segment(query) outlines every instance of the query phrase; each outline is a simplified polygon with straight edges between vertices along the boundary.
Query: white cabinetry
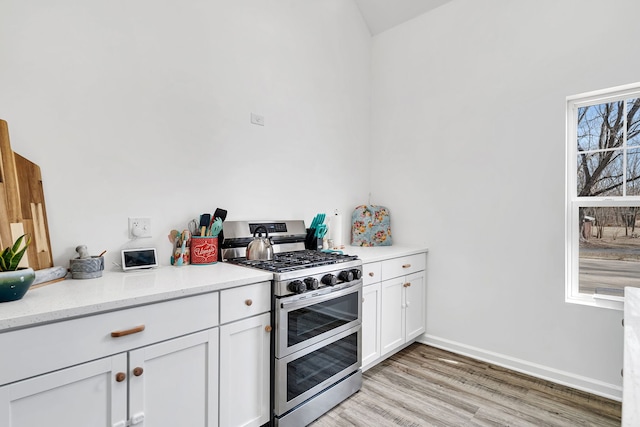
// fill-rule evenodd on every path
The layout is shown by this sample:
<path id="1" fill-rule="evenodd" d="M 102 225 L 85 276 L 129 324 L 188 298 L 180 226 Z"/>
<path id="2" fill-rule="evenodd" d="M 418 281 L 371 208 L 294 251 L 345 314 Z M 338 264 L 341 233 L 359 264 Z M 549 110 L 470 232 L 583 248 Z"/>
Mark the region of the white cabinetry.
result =
<path id="1" fill-rule="evenodd" d="M 117 372 L 127 372 L 127 354 L 119 354 L 52 373 L 39 376 L 0 387 L 0 425 L 10 427 L 56 426 L 74 427 L 97 426 L 114 426 L 127 419 L 127 382 L 117 382 L 115 378 Z"/>
<path id="2" fill-rule="evenodd" d="M 425 284 L 424 273 L 426 262 L 425 252 L 411 255 L 388 259 L 363 265 L 363 279 L 364 283 L 363 299 L 363 338 L 362 342 L 363 358 L 364 371 L 413 341 L 425 331 Z"/>
<path id="3" fill-rule="evenodd" d="M 139 426 L 172 427 L 179 425 L 190 426 L 217 426 L 218 390 L 218 328 L 213 328 L 202 332 L 196 333 L 129 352 L 129 412 L 131 423 L 144 420 Z"/>
<path id="4" fill-rule="evenodd" d="M 43 425 L 73 427 L 97 426 L 114 427 L 136 426 L 159 427 L 182 425 L 209 427 L 218 426 L 218 292 L 206 294 L 13 331 L 0 334 L 0 348 L 12 350 L 0 352 L 0 385 L 0 425 L 10 427 L 30 427 Z"/>
<path id="5" fill-rule="evenodd" d="M 380 320 L 381 302 L 381 262 L 363 264 L 363 283 L 362 322 L 362 365 L 365 370 L 376 362 L 381 356 L 380 336 L 381 324 Z"/>
<path id="6" fill-rule="evenodd" d="M 422 272 L 382 282 L 381 335 L 381 351 L 384 355 L 397 349 L 417 337 L 425 331 L 424 322 L 424 274 Z"/>
<path id="7" fill-rule="evenodd" d="M 624 328 L 623 386 L 622 407 L 622 427 L 636 427 L 640 425 L 640 323 L 640 288 L 630 287 L 625 287 L 624 316 L 623 322 Z"/>
<path id="8" fill-rule="evenodd" d="M 270 287 L 255 285 L 221 291 L 221 307 L 220 350 L 220 426 L 261 426 L 270 420 L 270 347 L 271 317 L 269 312 L 271 301 Z"/>
<path id="9" fill-rule="evenodd" d="M 35 377 L 0 386 L 0 425 L 19 427 L 44 425 L 125 427 L 129 425 L 169 427 L 181 424 L 208 427 L 217 426 L 218 342 L 218 315 L 218 293 L 210 294 L 171 301 L 21 330 L 0 335 L 0 344 L 13 346 L 13 365 L 22 377 Z M 41 375 L 43 367 L 65 369 Z M 34 354 L 44 362 L 28 365 Z M 191 316 L 175 317 L 167 313 L 189 313 Z M 207 330 L 176 338 L 172 337 L 203 329 Z M 6 371 L 2 383 L 13 380 Z M 84 362 L 100 356 L 95 362 Z M 169 339 L 157 344 L 148 343 Z"/>

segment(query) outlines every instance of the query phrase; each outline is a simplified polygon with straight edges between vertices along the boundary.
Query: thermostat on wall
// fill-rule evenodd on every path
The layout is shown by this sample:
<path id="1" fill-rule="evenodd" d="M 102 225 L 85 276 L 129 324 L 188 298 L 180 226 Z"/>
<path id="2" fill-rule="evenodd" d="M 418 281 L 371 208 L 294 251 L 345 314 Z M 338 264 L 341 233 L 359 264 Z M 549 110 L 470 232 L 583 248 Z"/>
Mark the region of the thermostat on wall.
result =
<path id="1" fill-rule="evenodd" d="M 122 249 L 122 267 L 124 271 L 136 269 L 142 269 L 156 267 L 158 267 L 156 249 L 154 248 L 138 248 L 134 249 Z"/>

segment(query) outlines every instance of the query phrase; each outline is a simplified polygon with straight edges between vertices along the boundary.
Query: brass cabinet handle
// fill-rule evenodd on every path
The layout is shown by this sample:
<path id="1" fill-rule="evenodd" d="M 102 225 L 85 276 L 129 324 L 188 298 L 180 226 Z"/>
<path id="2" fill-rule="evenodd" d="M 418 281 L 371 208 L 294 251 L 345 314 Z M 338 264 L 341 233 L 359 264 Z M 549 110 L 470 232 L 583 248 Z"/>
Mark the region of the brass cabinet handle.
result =
<path id="1" fill-rule="evenodd" d="M 253 302 L 252 301 L 251 299 L 247 299 L 246 301 L 245 299 L 245 303 L 247 306 L 251 306 Z"/>
<path id="2" fill-rule="evenodd" d="M 407 288 L 405 287 L 410 287 L 411 285 L 411 283 L 409 282 L 405 283 L 404 282 L 403 287 Z"/>
<path id="3" fill-rule="evenodd" d="M 406 264 L 402 265 L 403 270 L 404 269 L 412 267 L 411 266 L 411 264 Z"/>
<path id="4" fill-rule="evenodd" d="M 116 338 L 141 332 L 145 330 L 145 325 L 141 325 L 130 329 L 118 331 L 111 332 L 111 337 L 112 337 Z"/>
<path id="5" fill-rule="evenodd" d="M 115 376 L 116 381 L 119 382 L 123 382 L 126 378 L 126 374 L 122 372 L 118 372 Z"/>
<path id="6" fill-rule="evenodd" d="M 369 276 L 372 277 L 374 277 L 374 272 L 369 272 Z"/>
<path id="7" fill-rule="evenodd" d="M 142 375 L 143 371 L 143 368 L 141 367 L 137 367 L 133 369 L 133 372 L 134 376 L 138 377 Z"/>
<path id="8" fill-rule="evenodd" d="M 272 331 L 272 327 L 271 325 L 267 325 L 265 328 L 266 333 L 267 332 L 271 332 Z"/>

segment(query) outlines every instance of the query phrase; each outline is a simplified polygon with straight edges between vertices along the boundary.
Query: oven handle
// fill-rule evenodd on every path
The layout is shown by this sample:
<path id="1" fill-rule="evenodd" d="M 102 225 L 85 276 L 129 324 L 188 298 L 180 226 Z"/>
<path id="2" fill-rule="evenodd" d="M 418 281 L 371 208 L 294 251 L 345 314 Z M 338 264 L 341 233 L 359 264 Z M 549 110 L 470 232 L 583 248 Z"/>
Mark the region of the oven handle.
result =
<path id="1" fill-rule="evenodd" d="M 282 309 L 288 309 L 308 306 L 312 304 L 318 303 L 346 295 L 350 293 L 354 293 L 360 291 L 362 288 L 362 282 L 355 285 L 333 292 L 328 292 L 330 293 L 314 296 L 309 298 L 297 299 L 293 301 L 289 302 L 284 301 L 279 304 Z"/>

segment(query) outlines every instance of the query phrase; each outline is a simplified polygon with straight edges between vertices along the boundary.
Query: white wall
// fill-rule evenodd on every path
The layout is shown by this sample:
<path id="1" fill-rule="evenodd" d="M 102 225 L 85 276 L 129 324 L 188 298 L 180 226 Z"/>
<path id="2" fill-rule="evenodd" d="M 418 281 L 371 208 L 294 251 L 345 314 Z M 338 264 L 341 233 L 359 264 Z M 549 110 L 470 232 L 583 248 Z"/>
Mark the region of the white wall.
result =
<path id="1" fill-rule="evenodd" d="M 622 339 L 621 312 L 564 303 L 564 227 L 565 102 L 568 95 L 637 81 L 640 62 L 636 46 L 640 36 L 640 2 L 628 0 L 604 1 L 565 0 L 561 1 L 457 0 L 373 38 L 372 150 L 375 167 L 372 173 L 373 201 L 391 208 L 396 243 L 421 243 L 429 246 L 427 306 L 427 342 L 513 367 L 616 398 L 621 396 Z"/>
<path id="2" fill-rule="evenodd" d="M 633 1 L 544 0 L 535 2 L 457 0 L 372 39 L 354 3 L 341 0 L 305 1 L 294 0 L 85 2 L 80 0 L 36 1 L 3 0 L 0 16 L 0 118 L 8 120 L 13 150 L 41 165 L 55 262 L 67 266 L 77 244 L 87 244 L 94 254 L 106 248 L 112 262 L 121 246 L 156 245 L 167 260 L 170 247 L 165 235 L 200 213 L 222 207 L 229 210 L 229 219 L 301 217 L 309 221 L 316 212 L 340 208 L 346 213 L 367 199 L 371 151 L 373 202 L 391 207 L 395 242 L 429 245 L 427 341 L 610 395 L 619 395 L 622 343 L 621 312 L 567 305 L 563 302 L 564 103 L 567 95 L 636 81 L 640 60 L 634 52 L 640 3 Z M 129 243 L 126 234 L 127 216 L 151 216 L 154 239 Z M 250 112 L 265 115 L 265 128 L 249 124 Z M 372 126 L 369 120 L 370 95 L 373 99 Z"/>
<path id="3" fill-rule="evenodd" d="M 172 228 L 185 229 L 188 220 L 218 207 L 229 210 L 228 220 L 304 218 L 308 223 L 316 212 L 350 211 L 368 198 L 368 146 L 370 138 L 370 34 L 355 4 L 350 1 L 249 0 L 235 1 L 186 0 L 85 2 L 81 0 L 37 1 L 3 0 L 0 15 L 0 117 L 8 122 L 13 150 L 41 166 L 55 263 L 67 266 L 78 244 L 87 244 L 92 254 L 108 249 L 107 263 L 116 260 L 121 247 L 155 245 L 167 265 L 171 246 L 166 236 Z M 128 216 L 151 216 L 153 238 L 129 242 L 127 236 Z M 265 127 L 250 124 L 251 111 L 265 116 Z"/>

